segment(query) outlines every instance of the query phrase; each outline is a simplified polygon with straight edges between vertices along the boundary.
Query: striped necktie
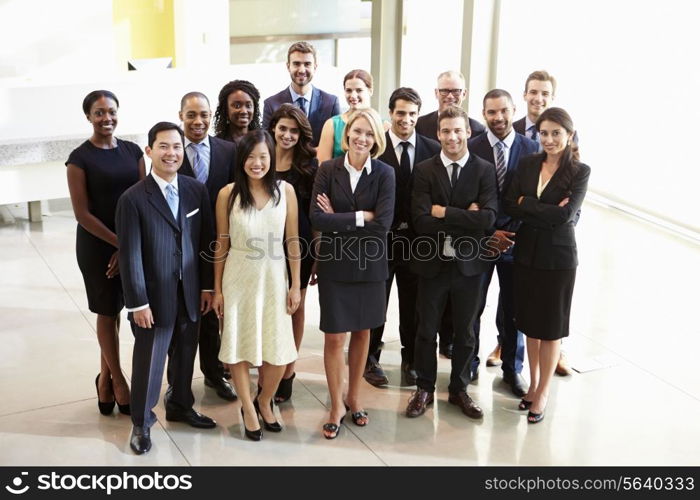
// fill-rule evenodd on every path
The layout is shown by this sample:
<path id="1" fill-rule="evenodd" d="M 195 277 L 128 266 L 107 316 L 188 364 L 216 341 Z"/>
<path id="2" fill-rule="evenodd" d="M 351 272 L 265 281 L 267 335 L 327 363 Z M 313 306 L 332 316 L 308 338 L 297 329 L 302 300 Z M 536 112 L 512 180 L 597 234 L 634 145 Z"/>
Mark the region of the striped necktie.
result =
<path id="1" fill-rule="evenodd" d="M 196 179 L 203 184 L 205 184 L 208 178 L 208 163 L 209 159 L 205 149 L 205 145 L 202 143 L 190 143 L 190 147 L 193 149 L 194 153 L 193 169 Z"/>
<path id="2" fill-rule="evenodd" d="M 171 184 L 167 184 L 166 189 L 166 200 L 169 206 L 175 220 L 178 221 L 178 215 L 179 197 L 176 188 Z"/>
<path id="3" fill-rule="evenodd" d="M 504 154 L 505 146 L 502 141 L 496 142 L 496 172 L 499 191 L 502 191 L 503 185 L 504 180 L 507 168 Z"/>

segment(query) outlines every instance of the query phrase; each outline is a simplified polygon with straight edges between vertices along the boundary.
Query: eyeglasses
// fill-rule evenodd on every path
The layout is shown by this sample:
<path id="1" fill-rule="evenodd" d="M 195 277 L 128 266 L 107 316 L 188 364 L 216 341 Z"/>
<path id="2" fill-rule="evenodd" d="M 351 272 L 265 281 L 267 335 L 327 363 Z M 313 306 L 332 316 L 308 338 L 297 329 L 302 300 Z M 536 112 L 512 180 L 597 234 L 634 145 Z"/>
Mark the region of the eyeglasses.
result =
<path id="1" fill-rule="evenodd" d="M 445 97 L 451 93 L 454 97 L 458 97 L 462 94 L 463 90 L 464 89 L 438 89 L 439 94 L 444 97 Z"/>

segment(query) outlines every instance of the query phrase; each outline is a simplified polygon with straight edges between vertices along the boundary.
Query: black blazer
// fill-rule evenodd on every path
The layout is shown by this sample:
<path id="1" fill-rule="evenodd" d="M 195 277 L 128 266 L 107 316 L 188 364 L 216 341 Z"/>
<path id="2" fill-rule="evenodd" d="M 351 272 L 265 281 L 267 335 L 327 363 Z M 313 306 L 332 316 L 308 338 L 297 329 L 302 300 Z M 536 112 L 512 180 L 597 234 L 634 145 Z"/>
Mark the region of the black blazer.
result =
<path id="1" fill-rule="evenodd" d="M 215 214 L 215 206 L 219 191 L 228 184 L 234 181 L 233 175 L 235 167 L 237 147 L 235 143 L 211 136 L 209 137 L 210 151 L 209 174 L 205 185 L 206 185 L 211 205 L 212 213 Z M 195 178 L 195 175 L 187 154 L 185 152 L 182 166 L 177 173 Z"/>
<path id="2" fill-rule="evenodd" d="M 318 264 L 318 275 L 335 281 L 356 282 L 385 281 L 388 277 L 386 238 L 394 216 L 395 192 L 395 178 L 393 168 L 378 160 L 371 160 L 372 171 L 368 176 L 364 170 L 353 194 L 351 189 L 349 173 L 344 168 L 345 155 L 321 163 L 316 176 L 311 200 L 310 215 L 313 228 L 323 233 L 317 258 Z M 324 193 L 329 196 L 335 214 L 326 214 L 320 209 L 315 201 L 318 195 Z M 356 211 L 374 211 L 374 220 L 365 223 L 364 227 L 356 227 Z"/>
<path id="3" fill-rule="evenodd" d="M 516 132 L 509 156 L 507 168 L 502 190 L 498 190 L 498 201 L 499 205 L 495 228 L 515 232 L 519 226 L 519 222 L 513 220 L 510 216 L 505 213 L 503 206 L 503 199 L 512 180 L 519 161 L 522 156 L 533 154 L 538 151 L 538 144 L 534 141 Z M 468 147 L 469 151 L 492 164 L 494 173 L 496 176 L 495 165 L 495 159 L 492 147 L 488 139 L 487 134 L 483 134 L 475 138 L 470 138 L 468 142 Z"/>
<path id="4" fill-rule="evenodd" d="M 392 167 L 395 171 L 396 185 L 396 196 L 394 218 L 392 225 L 392 230 L 394 230 L 402 223 L 407 223 L 411 228 L 412 224 L 410 214 L 411 192 L 413 181 L 413 173 L 416 165 L 425 160 L 432 157 L 440 152 L 441 147 L 438 142 L 416 133 L 415 156 L 410 178 L 407 180 L 398 175 L 400 166 L 389 133 L 385 131 L 386 141 L 386 150 L 377 158 Z"/>
<path id="5" fill-rule="evenodd" d="M 415 166 L 411 210 L 414 227 L 420 242 L 415 248 L 414 257 L 411 262 L 411 268 L 418 275 L 429 278 L 436 276 L 445 261 L 442 253 L 445 235 L 451 235 L 456 254 L 456 260 L 461 273 L 465 276 L 472 276 L 485 271 L 488 263 L 484 254 L 487 230 L 491 228 L 495 221 L 497 209 L 497 196 L 496 181 L 492 165 L 473 154 L 469 155 L 468 161 L 462 169 L 455 187 L 451 187 L 449 176 L 439 154 Z M 441 219 L 431 216 L 431 209 L 434 204 L 447 207 L 445 217 Z M 478 202 L 480 209 L 476 211 L 466 210 L 472 202 Z"/>
<path id="6" fill-rule="evenodd" d="M 419 117 L 416 124 L 416 129 L 417 133 L 434 140 L 438 141 L 437 131 L 438 129 L 438 112 L 437 110 L 433 112 Z M 469 117 L 469 124 L 471 131 L 471 138 L 481 135 L 485 132 L 485 127 L 477 121 Z"/>
<path id="7" fill-rule="evenodd" d="M 573 269 L 578 265 L 575 235 L 575 223 L 586 193 L 588 180 L 590 175 L 590 167 L 580 163 L 575 172 L 560 168 L 554 174 L 538 199 L 536 194 L 542 162 L 544 158 L 544 154 L 535 154 L 521 159 L 504 201 L 505 211 L 513 217 L 521 220 L 522 224 L 517 234 L 514 255 L 515 262 L 537 269 Z M 557 206 L 566 196 L 571 200 L 563 207 Z M 517 203 L 519 196 L 524 196 L 521 204 Z"/>
<path id="8" fill-rule="evenodd" d="M 525 129 L 526 121 L 526 117 L 525 117 L 513 122 L 513 128 L 518 134 L 525 135 L 526 131 Z"/>
<path id="9" fill-rule="evenodd" d="M 186 176 L 178 176 L 179 205 L 177 222 L 152 174 L 125 191 L 118 201 L 116 215 L 116 229 L 120 247 L 119 266 L 126 307 L 133 308 L 149 304 L 157 327 L 175 325 L 178 305 L 177 290 L 181 279 L 187 313 L 190 321 L 198 321 L 201 289 L 213 289 L 213 271 L 210 259 L 205 259 L 213 233 L 213 228 L 210 204 L 206 188 L 194 179 Z"/>
<path id="10" fill-rule="evenodd" d="M 340 107 L 338 97 L 313 87 L 309 116 L 308 117 L 312 128 L 313 136 L 312 146 L 317 147 L 320 139 L 322 128 L 326 120 L 336 115 L 340 114 Z M 292 98 L 289 87 L 264 100 L 262 129 L 267 130 L 273 113 L 284 103 L 292 103 Z"/>

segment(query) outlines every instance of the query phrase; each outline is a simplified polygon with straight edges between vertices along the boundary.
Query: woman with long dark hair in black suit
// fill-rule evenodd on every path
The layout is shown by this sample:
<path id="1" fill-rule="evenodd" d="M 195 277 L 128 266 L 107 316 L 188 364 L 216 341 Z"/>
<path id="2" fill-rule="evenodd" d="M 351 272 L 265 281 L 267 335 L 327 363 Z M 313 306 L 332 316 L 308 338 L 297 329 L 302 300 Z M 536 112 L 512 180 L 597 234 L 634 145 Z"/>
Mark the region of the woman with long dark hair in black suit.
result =
<path id="1" fill-rule="evenodd" d="M 349 410 L 356 425 L 363 426 L 369 422 L 368 415 L 360 403 L 359 392 L 369 347 L 369 330 L 385 322 L 386 298 L 385 282 L 388 277 L 386 237 L 393 220 L 395 199 L 395 175 L 392 167 L 376 159 L 385 150 L 385 135 L 380 117 L 374 109 L 368 108 L 354 111 L 349 117 L 343 133 L 342 146 L 346 154 L 322 163 L 317 174 L 312 195 L 311 218 L 312 226 L 322 234 L 317 254 L 320 313 L 320 328 L 324 333 L 324 362 L 331 402 L 330 418 L 323 427 L 324 438 L 335 439 L 345 414 Z M 351 334 L 348 356 L 349 378 L 347 396 L 343 402 L 344 346 L 348 330 Z"/>
<path id="2" fill-rule="evenodd" d="M 318 165 L 315 157 L 316 151 L 312 144 L 313 138 L 312 129 L 308 119 L 302 110 L 295 105 L 284 103 L 274 112 L 270 120 L 269 131 L 275 142 L 275 160 L 276 177 L 287 182 L 293 186 L 297 197 L 298 207 L 299 235 L 302 254 L 300 279 L 301 297 L 299 306 L 292 316 L 295 343 L 298 352 L 303 338 L 305 319 L 305 296 L 314 263 L 314 258 L 310 248 L 313 237 L 309 215 L 309 211 L 314 180 Z M 294 361 L 287 366 L 283 378 L 275 395 L 275 401 L 279 403 L 289 400 L 292 394 L 292 386 L 295 376 Z"/>
<path id="3" fill-rule="evenodd" d="M 521 158 L 505 199 L 505 212 L 522 222 L 516 236 L 514 251 L 515 268 L 514 281 L 517 326 L 527 337 L 527 350 L 531 377 L 529 390 L 519 404 L 521 410 L 529 409 L 528 423 L 538 423 L 543 419 L 551 382 L 560 353 L 560 339 L 569 335 L 569 319 L 577 265 L 578 261 L 574 227 L 587 190 L 590 168 L 579 161 L 578 147 L 573 140 L 575 130 L 569 114 L 561 108 L 549 108 L 542 113 L 535 123 L 544 152 Z"/>

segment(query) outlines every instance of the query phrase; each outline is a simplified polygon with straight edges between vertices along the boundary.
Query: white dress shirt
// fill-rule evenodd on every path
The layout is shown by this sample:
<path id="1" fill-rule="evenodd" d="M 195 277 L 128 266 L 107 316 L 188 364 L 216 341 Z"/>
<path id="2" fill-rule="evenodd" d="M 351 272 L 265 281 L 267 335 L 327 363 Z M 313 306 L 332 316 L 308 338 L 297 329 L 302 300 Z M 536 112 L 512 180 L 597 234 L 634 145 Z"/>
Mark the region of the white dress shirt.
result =
<path id="1" fill-rule="evenodd" d="M 305 98 L 304 111 L 308 118 L 310 111 L 310 105 L 313 92 L 313 86 L 309 83 L 308 90 L 306 93 L 302 95 L 296 93 L 290 84 L 289 89 L 292 99 L 292 104 L 297 105 L 298 98 L 303 97 Z"/>
<path id="2" fill-rule="evenodd" d="M 371 163 L 371 157 L 368 155 L 363 167 L 359 171 L 352 166 L 349 161 L 349 156 L 346 152 L 344 163 L 344 166 L 350 177 L 351 191 L 352 189 L 353 195 L 363 171 L 366 170 L 368 175 L 370 175 L 372 170 Z M 363 211 L 356 211 L 356 227 L 364 227 L 364 220 Z"/>
<path id="3" fill-rule="evenodd" d="M 496 166 L 497 150 L 496 144 L 499 142 L 502 142 L 504 146 L 503 151 L 506 169 L 509 163 L 509 157 L 516 134 L 515 130 L 512 129 L 510 133 L 502 140 L 495 136 L 491 130 L 487 128 L 487 138 L 492 148 L 493 152 L 493 162 Z"/>
<path id="4" fill-rule="evenodd" d="M 184 145 L 187 156 L 196 178 L 196 172 L 194 172 L 194 168 L 195 164 L 194 160 L 195 156 L 195 149 L 188 146 L 194 143 L 187 138 L 186 136 Z M 204 154 L 208 155 L 208 159 L 212 158 L 211 157 L 211 149 L 210 144 L 209 137 L 207 134 L 204 139 L 199 144 L 204 144 L 204 151 L 200 154 Z M 205 160 L 205 164 L 207 169 L 207 178 L 209 174 L 210 162 Z"/>
<path id="5" fill-rule="evenodd" d="M 397 158 L 398 163 L 400 164 L 402 152 L 403 152 L 403 146 L 401 146 L 401 142 L 409 142 L 408 153 L 410 160 L 410 167 L 412 172 L 415 161 L 416 140 L 417 140 L 415 129 L 411 136 L 407 139 L 405 141 L 399 137 L 391 130 L 390 128 L 388 132 L 392 143 L 393 148 Z"/>

